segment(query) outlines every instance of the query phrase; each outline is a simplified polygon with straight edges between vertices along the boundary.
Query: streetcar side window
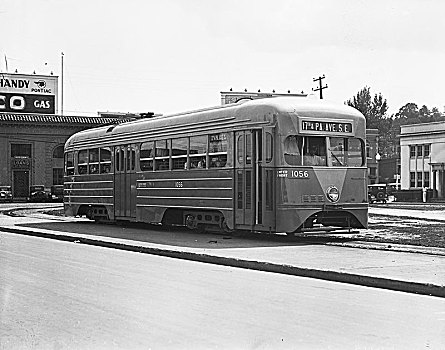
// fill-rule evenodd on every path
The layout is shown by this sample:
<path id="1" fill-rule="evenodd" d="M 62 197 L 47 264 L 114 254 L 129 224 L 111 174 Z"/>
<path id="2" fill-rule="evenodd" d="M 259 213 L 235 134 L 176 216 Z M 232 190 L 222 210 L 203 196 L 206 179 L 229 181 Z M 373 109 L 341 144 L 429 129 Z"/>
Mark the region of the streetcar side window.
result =
<path id="1" fill-rule="evenodd" d="M 120 148 L 116 148 L 115 151 L 115 170 L 116 172 L 120 171 Z"/>
<path id="2" fill-rule="evenodd" d="M 89 174 L 98 174 L 99 172 L 99 149 L 97 148 L 93 149 L 90 149 L 88 153 L 89 155 L 89 163 L 88 167 L 89 171 Z"/>
<path id="3" fill-rule="evenodd" d="M 78 164 L 77 171 L 78 169 L 78 174 L 82 175 L 83 174 L 87 174 L 88 155 L 88 151 L 86 150 L 80 150 L 78 153 Z"/>
<path id="4" fill-rule="evenodd" d="M 195 136 L 190 138 L 190 144 L 189 155 L 190 169 L 201 169 L 206 168 L 207 160 L 206 161 L 207 147 L 207 136 Z"/>
<path id="5" fill-rule="evenodd" d="M 291 135 L 285 139 L 284 144 L 284 157 L 287 164 L 292 165 L 301 165 L 302 159 L 302 149 L 303 139 L 301 136 Z"/>
<path id="6" fill-rule="evenodd" d="M 350 138 L 352 139 L 348 139 L 348 166 L 356 167 L 360 167 L 364 165 L 365 161 L 365 159 L 363 155 L 363 144 L 361 140 L 357 138 Z"/>
<path id="7" fill-rule="evenodd" d="M 115 168 L 116 172 L 121 172 L 125 171 L 125 165 L 126 167 L 125 160 L 125 148 L 121 146 L 122 147 L 117 147 L 115 151 Z"/>
<path id="8" fill-rule="evenodd" d="M 129 171 L 131 171 L 135 169 L 136 152 L 134 147 L 132 146 L 127 146 L 127 166 L 126 170 Z"/>
<path id="9" fill-rule="evenodd" d="M 65 173 L 67 176 L 72 175 L 74 175 L 74 152 L 68 152 L 66 153 L 65 154 Z"/>
<path id="10" fill-rule="evenodd" d="M 227 166 L 229 142 L 228 144 L 228 133 L 216 133 L 218 134 L 203 135 L 164 140 L 151 141 L 145 142 L 140 145 L 139 160 L 141 171 L 165 170 L 187 170 L 217 168 L 221 168 Z M 268 159 L 271 159 L 272 147 L 271 145 L 268 155 Z"/>
<path id="11" fill-rule="evenodd" d="M 142 143 L 140 150 L 140 169 L 143 171 L 151 171 L 153 170 L 154 152 L 154 142 L 152 141 L 148 141 L 150 142 L 146 142 Z"/>
<path id="12" fill-rule="evenodd" d="M 161 140 L 155 142 L 155 162 L 156 170 L 169 170 L 170 166 L 169 167 L 170 155 L 170 140 Z"/>
<path id="13" fill-rule="evenodd" d="M 100 164 L 100 173 L 107 173 L 111 172 L 111 151 L 109 147 L 102 147 L 104 148 L 100 148 L 100 160 L 99 158 Z"/>
<path id="14" fill-rule="evenodd" d="M 243 159 L 244 151 L 244 135 L 240 135 L 237 140 L 237 150 L 236 152 L 239 165 L 240 164 L 244 164 L 244 157 Z"/>
<path id="15" fill-rule="evenodd" d="M 188 143 L 188 139 L 189 138 L 185 137 L 184 138 L 174 139 L 172 141 L 172 167 L 174 170 L 179 169 L 187 169 L 187 163 Z"/>
<path id="16" fill-rule="evenodd" d="M 266 132 L 266 163 L 270 163 L 272 161 L 273 157 L 273 141 L 272 134 L 268 132 Z"/>
<path id="17" fill-rule="evenodd" d="M 209 168 L 216 168 L 225 167 L 227 163 L 228 142 L 228 138 L 227 133 L 220 133 L 214 134 L 209 135 Z"/>

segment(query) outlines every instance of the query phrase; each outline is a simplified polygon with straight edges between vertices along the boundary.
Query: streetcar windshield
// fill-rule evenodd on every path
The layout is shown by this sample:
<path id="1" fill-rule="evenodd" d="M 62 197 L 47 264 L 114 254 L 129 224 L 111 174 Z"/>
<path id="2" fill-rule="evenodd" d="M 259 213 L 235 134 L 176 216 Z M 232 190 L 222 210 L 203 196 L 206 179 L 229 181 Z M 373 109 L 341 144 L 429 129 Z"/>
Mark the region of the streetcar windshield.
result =
<path id="1" fill-rule="evenodd" d="M 330 137 L 330 144 L 329 153 L 331 157 L 331 161 L 333 166 L 340 166 L 359 167 L 363 165 L 362 145 L 359 139 L 355 138 L 350 138 Z"/>
<path id="2" fill-rule="evenodd" d="M 364 160 L 362 148 L 362 143 L 359 139 L 355 138 L 327 137 L 321 136 L 308 136 L 290 135 L 284 141 L 284 156 L 285 160 L 288 165 L 319 166 L 348 167 L 359 167 L 364 164 Z"/>

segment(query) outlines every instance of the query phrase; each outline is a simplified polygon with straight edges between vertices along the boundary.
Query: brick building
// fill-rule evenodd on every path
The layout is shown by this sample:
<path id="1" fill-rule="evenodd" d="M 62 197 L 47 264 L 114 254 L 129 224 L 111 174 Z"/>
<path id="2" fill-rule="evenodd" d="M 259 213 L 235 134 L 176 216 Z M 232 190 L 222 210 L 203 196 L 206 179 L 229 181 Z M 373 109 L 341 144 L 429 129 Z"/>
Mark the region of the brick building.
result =
<path id="1" fill-rule="evenodd" d="M 127 120 L 120 115 L 107 117 L 101 116 L 86 117 L 53 115 L 6 113 L 0 113 L 0 150 L 2 154 L 0 158 L 0 185 L 12 185 L 14 199 L 26 199 L 29 195 L 30 185 L 43 185 L 49 190 L 52 185 L 63 184 L 63 155 L 65 141 L 74 133 L 85 129 L 105 124 L 111 124 Z"/>

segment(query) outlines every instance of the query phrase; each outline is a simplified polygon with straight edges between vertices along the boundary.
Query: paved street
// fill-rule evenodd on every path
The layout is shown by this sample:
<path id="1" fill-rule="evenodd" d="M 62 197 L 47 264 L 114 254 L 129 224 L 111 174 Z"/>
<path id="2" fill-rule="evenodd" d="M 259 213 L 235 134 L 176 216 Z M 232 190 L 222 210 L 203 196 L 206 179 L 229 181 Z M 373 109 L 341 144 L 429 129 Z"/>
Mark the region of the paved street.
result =
<path id="1" fill-rule="evenodd" d="M 243 348 L 329 348 L 333 349 L 382 348 L 406 349 L 411 348 L 439 349 L 445 347 L 445 299 L 349 285 L 304 278 L 199 263 L 39 238 L 3 233 L 0 237 L 0 281 L 1 319 L 0 328 L 2 349 L 28 348 L 43 349 L 53 348 L 98 349 L 123 348 L 172 348 L 176 349 Z"/>

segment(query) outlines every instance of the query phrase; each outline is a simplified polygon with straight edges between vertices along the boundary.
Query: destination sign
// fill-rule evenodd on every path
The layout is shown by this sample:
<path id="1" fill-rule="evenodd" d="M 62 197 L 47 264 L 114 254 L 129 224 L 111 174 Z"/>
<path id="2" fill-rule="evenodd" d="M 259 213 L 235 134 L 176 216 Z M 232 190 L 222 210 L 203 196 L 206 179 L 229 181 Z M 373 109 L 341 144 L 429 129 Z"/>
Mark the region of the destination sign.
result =
<path id="1" fill-rule="evenodd" d="M 352 133 L 353 131 L 352 127 L 352 123 L 344 122 L 331 122 L 323 121 L 301 120 L 301 131 L 307 131 L 325 133 L 325 132 L 332 133 Z"/>

